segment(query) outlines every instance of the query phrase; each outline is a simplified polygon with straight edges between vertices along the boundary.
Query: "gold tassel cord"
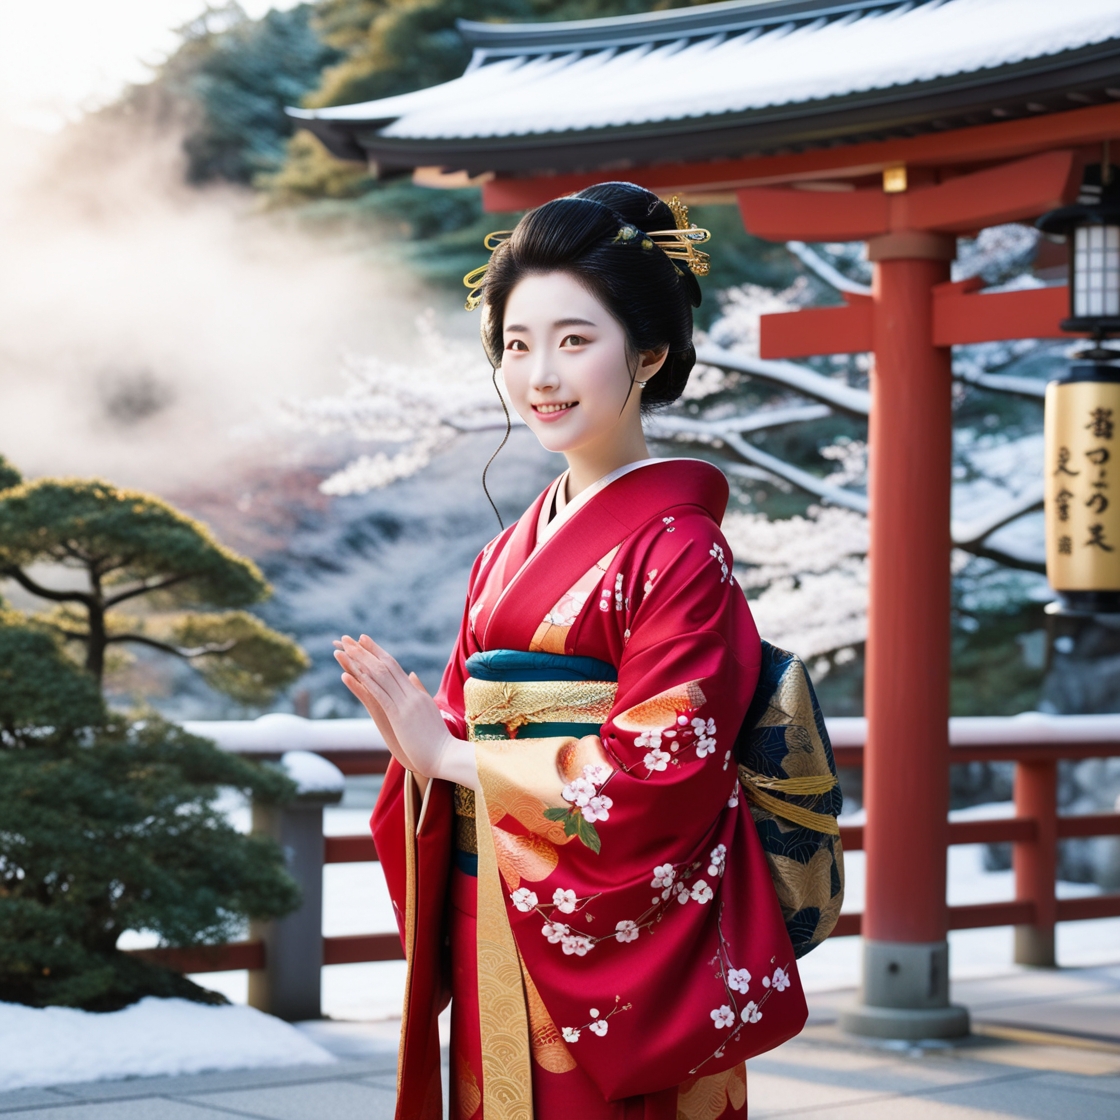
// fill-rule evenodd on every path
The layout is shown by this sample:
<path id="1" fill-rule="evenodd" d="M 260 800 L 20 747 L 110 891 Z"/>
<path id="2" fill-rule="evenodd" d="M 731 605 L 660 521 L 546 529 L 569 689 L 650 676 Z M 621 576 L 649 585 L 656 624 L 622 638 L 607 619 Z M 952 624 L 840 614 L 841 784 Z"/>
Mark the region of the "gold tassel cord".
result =
<path id="1" fill-rule="evenodd" d="M 814 831 L 839 837 L 839 827 L 834 816 L 814 812 L 776 797 L 765 791 L 770 789 L 796 796 L 811 796 L 826 793 L 838 783 L 832 775 L 820 775 L 782 779 L 770 778 L 752 772 L 743 767 L 739 767 L 740 784 L 749 800 L 778 817 Z"/>

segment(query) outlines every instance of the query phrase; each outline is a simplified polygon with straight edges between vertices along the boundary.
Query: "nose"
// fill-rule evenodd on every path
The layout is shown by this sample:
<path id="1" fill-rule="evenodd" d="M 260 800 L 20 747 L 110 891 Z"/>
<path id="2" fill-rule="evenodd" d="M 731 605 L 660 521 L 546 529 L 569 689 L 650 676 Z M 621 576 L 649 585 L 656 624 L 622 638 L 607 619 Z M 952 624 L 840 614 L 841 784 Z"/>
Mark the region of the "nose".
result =
<path id="1" fill-rule="evenodd" d="M 532 389 L 541 392 L 553 392 L 559 387 L 559 378 L 550 355 L 541 348 L 532 357 L 529 384 Z"/>

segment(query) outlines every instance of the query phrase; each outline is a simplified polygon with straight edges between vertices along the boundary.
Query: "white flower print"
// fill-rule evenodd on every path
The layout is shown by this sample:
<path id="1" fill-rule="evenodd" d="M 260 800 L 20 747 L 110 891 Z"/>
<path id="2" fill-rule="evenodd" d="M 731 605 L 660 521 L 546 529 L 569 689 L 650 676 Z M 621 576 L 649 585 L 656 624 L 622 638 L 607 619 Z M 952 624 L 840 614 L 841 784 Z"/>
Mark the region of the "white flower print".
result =
<path id="1" fill-rule="evenodd" d="M 669 863 L 656 866 L 653 870 L 654 877 L 650 885 L 655 888 L 671 887 L 676 877 L 676 873 L 673 865 Z"/>
<path id="2" fill-rule="evenodd" d="M 658 569 L 652 569 L 647 573 L 647 577 L 643 589 L 645 594 L 649 595 L 652 590 L 654 581 L 656 578 L 658 573 Z"/>
<path id="3" fill-rule="evenodd" d="M 589 1024 L 589 1029 L 598 1036 L 604 1036 L 608 1030 L 608 1022 L 604 1019 L 598 1019 Z"/>
<path id="4" fill-rule="evenodd" d="M 690 722 L 696 736 L 697 758 L 703 758 L 714 752 L 716 745 L 716 726 L 714 720 L 710 718 L 706 720 L 700 717 L 696 717 Z"/>
<path id="5" fill-rule="evenodd" d="M 621 611 L 624 605 L 623 588 L 623 576 L 621 572 L 616 574 L 615 589 L 615 607 L 616 611 Z"/>
<path id="6" fill-rule="evenodd" d="M 604 588 L 601 592 L 601 597 L 599 603 L 599 609 L 604 612 L 610 609 L 611 594 L 610 589 Z"/>
<path id="7" fill-rule="evenodd" d="M 719 843 L 710 853 L 709 858 L 710 862 L 708 868 L 708 875 L 722 875 L 725 865 L 727 849 L 725 844 Z"/>
<path id="8" fill-rule="evenodd" d="M 716 1028 L 721 1029 L 729 1028 L 733 1025 L 735 1017 L 731 1007 L 725 1004 L 720 1007 L 711 1011 L 710 1015 Z"/>
<path id="9" fill-rule="evenodd" d="M 744 1023 L 756 1023 L 761 1019 L 762 1013 L 757 1004 L 753 1001 L 748 1001 L 741 1013 L 741 1018 Z"/>
<path id="10" fill-rule="evenodd" d="M 690 894 L 687 884 L 683 882 L 678 882 L 675 886 L 676 896 L 676 900 L 682 905 L 686 904 L 689 900 Z"/>
<path id="11" fill-rule="evenodd" d="M 727 982 L 730 989 L 737 992 L 744 993 L 748 991 L 749 983 L 751 979 L 751 975 L 747 969 L 740 969 L 730 968 L 727 974 Z"/>
<path id="12" fill-rule="evenodd" d="M 784 969 L 780 968 L 776 968 L 773 977 L 773 986 L 775 991 L 782 991 L 790 986 L 790 981 L 788 975 Z"/>
<path id="13" fill-rule="evenodd" d="M 512 893 L 510 897 L 516 909 L 521 912 L 531 912 L 538 904 L 538 898 L 534 891 L 524 888 L 520 888 Z"/>
<path id="14" fill-rule="evenodd" d="M 739 796 L 740 786 L 737 779 L 727 803 L 727 808 L 737 808 L 739 804 Z"/>
<path id="15" fill-rule="evenodd" d="M 730 761 L 731 757 L 731 750 L 725 752 L 725 756 L 723 765 L 722 769 L 726 770 Z"/>
<path id="16" fill-rule="evenodd" d="M 542 933 L 552 945 L 561 942 L 569 933 L 569 928 L 566 924 L 559 922 L 552 921 L 545 923 L 542 929 Z"/>
<path id="17" fill-rule="evenodd" d="M 650 729 L 644 731 L 635 738 L 634 743 L 635 747 L 640 748 L 650 748 L 653 750 L 659 749 L 661 744 L 662 732 L 660 729 Z"/>
<path id="18" fill-rule="evenodd" d="M 596 795 L 590 799 L 587 805 L 580 808 L 584 818 L 590 822 L 609 820 L 609 810 L 613 805 L 613 800 L 605 795 Z"/>
<path id="19" fill-rule="evenodd" d="M 564 955 L 575 955 L 582 957 L 593 948 L 593 944 L 588 937 L 581 935 L 567 934 L 560 939 Z"/>
<path id="20" fill-rule="evenodd" d="M 563 913 L 570 914 L 575 911 L 577 903 L 577 897 L 574 890 L 557 888 L 554 892 L 552 903 L 557 908 Z M 535 906 L 536 898 L 534 894 L 533 898 Z"/>
<path id="21" fill-rule="evenodd" d="M 567 1027 L 562 1027 L 562 1034 L 564 1041 L 571 1043 L 578 1042 L 580 1037 L 580 1030 L 575 1028 Z"/>
<path id="22" fill-rule="evenodd" d="M 712 889 L 706 881 L 701 879 L 694 884 L 691 891 L 691 898 L 701 904 L 705 904 L 712 899 L 713 893 Z"/>
<path id="23" fill-rule="evenodd" d="M 713 543 L 709 553 L 719 563 L 721 570 L 721 583 L 725 582 L 728 576 L 729 569 L 727 565 L 723 548 L 717 543 Z"/>
<path id="24" fill-rule="evenodd" d="M 616 927 L 615 938 L 620 943 L 627 943 L 636 939 L 639 935 L 639 930 L 636 922 L 632 920 L 625 920 L 617 922 Z"/>
<path id="25" fill-rule="evenodd" d="M 672 523 L 676 520 L 673 516 L 669 516 L 661 518 L 666 527 L 666 531 L 671 533 L 671 532 L 675 531 L 675 527 Z"/>
<path id="26" fill-rule="evenodd" d="M 562 794 L 563 798 L 581 808 L 589 804 L 591 799 L 596 793 L 596 786 L 585 777 L 577 777 L 563 787 Z"/>
<path id="27" fill-rule="evenodd" d="M 588 764 L 583 767 L 583 777 L 598 788 L 605 783 L 612 773 L 610 768 L 600 763 Z"/>
<path id="28" fill-rule="evenodd" d="M 646 753 L 643 759 L 644 764 L 651 773 L 657 771 L 665 771 L 672 755 L 656 747 L 654 749 Z"/>

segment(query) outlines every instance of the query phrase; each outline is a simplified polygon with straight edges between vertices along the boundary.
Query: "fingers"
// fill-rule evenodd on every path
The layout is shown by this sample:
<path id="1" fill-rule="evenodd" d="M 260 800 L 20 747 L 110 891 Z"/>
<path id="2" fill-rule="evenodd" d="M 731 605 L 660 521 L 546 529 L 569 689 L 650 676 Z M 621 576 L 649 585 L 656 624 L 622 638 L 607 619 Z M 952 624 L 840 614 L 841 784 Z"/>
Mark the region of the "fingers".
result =
<path id="1" fill-rule="evenodd" d="M 356 642 L 348 636 L 344 636 L 341 641 L 343 650 L 349 655 L 353 663 L 364 668 L 370 679 L 375 680 L 386 697 L 398 702 L 403 697 L 408 695 L 408 680 L 398 662 L 367 635 L 363 635 L 360 642 Z"/>
<path id="2" fill-rule="evenodd" d="M 415 672 L 409 672 L 408 677 L 413 686 L 426 695 L 431 695 Z"/>

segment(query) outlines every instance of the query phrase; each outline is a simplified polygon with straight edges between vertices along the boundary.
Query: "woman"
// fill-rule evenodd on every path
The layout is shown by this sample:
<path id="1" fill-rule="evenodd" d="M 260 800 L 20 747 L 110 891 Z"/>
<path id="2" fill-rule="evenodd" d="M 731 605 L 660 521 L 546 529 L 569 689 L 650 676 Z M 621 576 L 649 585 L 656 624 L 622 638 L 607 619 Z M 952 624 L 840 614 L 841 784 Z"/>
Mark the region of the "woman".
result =
<path id="1" fill-rule="evenodd" d="M 409 960 L 396 1115 L 409 1120 L 441 1116 L 437 1013 L 451 996 L 451 1116 L 457 1119 L 730 1120 L 746 1116 L 744 1059 L 796 1035 L 807 1017 L 792 950 L 750 809 L 740 797 L 733 748 L 758 676 L 761 645 L 719 528 L 729 492 L 721 472 L 700 460 L 651 460 L 641 428 L 641 412 L 679 398 L 693 364 L 692 315 L 706 261 L 684 211 L 631 184 L 612 182 L 548 204 L 526 215 L 494 252 L 488 267 L 467 278 L 483 307 L 482 342 L 518 413 L 547 449 L 565 454 L 569 468 L 475 561 L 459 640 L 434 702 L 371 638 L 338 642 L 344 682 L 373 716 L 394 757 L 371 822 Z"/>

